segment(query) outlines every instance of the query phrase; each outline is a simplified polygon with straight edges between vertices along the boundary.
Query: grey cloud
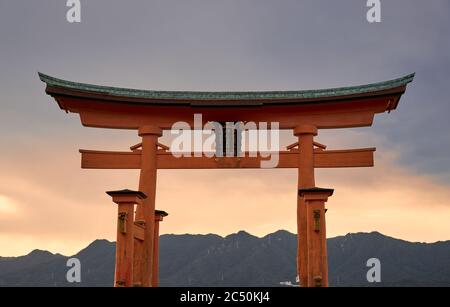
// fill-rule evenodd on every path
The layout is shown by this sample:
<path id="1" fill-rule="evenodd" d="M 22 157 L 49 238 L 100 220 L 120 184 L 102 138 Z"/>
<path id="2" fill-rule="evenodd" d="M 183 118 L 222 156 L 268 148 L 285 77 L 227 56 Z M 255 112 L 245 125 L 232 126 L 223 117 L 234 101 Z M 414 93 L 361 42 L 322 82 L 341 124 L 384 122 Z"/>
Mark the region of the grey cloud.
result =
<path id="1" fill-rule="evenodd" d="M 0 5 L 0 48 L 1 140 L 11 142 L 17 151 L 28 138 L 52 138 L 57 142 L 70 142 L 67 136 L 75 137 L 75 141 L 92 136 L 92 129 L 81 128 L 77 118 L 63 114 L 44 92 L 36 74 L 37 70 L 69 79 L 102 84 L 143 88 L 201 90 L 242 90 L 301 89 L 338 86 L 379 81 L 416 71 L 418 76 L 404 97 L 398 111 L 378 117 L 373 128 L 373 133 L 387 136 L 387 141 L 405 148 L 400 163 L 426 173 L 439 175 L 447 179 L 450 172 L 450 157 L 447 153 L 450 148 L 448 115 L 450 111 L 447 95 L 450 63 L 450 20 L 448 16 L 450 5 L 446 0 L 422 1 L 416 0 L 382 1 L 382 24 L 368 24 L 365 20 L 365 1 L 356 0 L 334 1 L 314 0 L 292 1 L 217 1 L 205 0 L 183 1 L 126 1 L 110 0 L 82 1 L 82 24 L 70 24 L 65 21 L 65 1 L 3 1 Z"/>

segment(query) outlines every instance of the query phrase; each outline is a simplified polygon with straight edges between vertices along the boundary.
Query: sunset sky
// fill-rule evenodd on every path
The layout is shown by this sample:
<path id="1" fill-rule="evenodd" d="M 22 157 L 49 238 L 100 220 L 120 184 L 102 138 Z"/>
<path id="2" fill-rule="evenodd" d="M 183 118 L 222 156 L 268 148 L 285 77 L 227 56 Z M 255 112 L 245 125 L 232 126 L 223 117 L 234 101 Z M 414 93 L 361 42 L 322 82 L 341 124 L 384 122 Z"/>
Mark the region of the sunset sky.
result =
<path id="1" fill-rule="evenodd" d="M 431 242 L 450 239 L 450 105 L 448 96 L 450 81 L 450 2 L 446 0 L 421 1 L 415 0 L 382 1 L 382 23 L 370 25 L 366 20 L 366 1 L 287 0 L 277 1 L 254 0 L 126 1 L 110 0 L 82 1 L 82 22 L 74 25 L 67 22 L 65 1 L 44 0 L 36 1 L 0 1 L 0 147 L 0 256 L 23 255 L 37 248 L 72 255 L 98 237 L 115 240 L 116 207 L 104 191 L 125 188 L 138 189 L 138 170 L 81 170 L 78 149 L 125 150 L 140 141 L 136 131 L 108 130 L 82 127 L 77 114 L 65 114 L 44 91 L 46 86 L 38 79 L 38 71 L 68 80 L 112 86 L 162 90 L 292 90 L 357 85 L 387 80 L 416 72 L 416 78 L 402 98 L 398 109 L 390 114 L 378 114 L 371 128 L 320 131 L 316 139 L 331 149 L 376 147 L 375 168 L 318 170 L 316 176 L 317 186 L 334 188 L 335 192 L 327 204 L 327 236 L 331 237 L 352 232 L 376 231 L 405 240 Z M 161 226 L 161 233 L 215 233 L 224 235 L 243 230 L 260 237 L 280 229 L 296 232 L 296 198 L 297 172 L 293 170 L 175 170 L 158 172 L 156 207 L 170 213 Z M 293 143 L 296 139 L 286 132 L 282 136 L 282 145 Z"/>

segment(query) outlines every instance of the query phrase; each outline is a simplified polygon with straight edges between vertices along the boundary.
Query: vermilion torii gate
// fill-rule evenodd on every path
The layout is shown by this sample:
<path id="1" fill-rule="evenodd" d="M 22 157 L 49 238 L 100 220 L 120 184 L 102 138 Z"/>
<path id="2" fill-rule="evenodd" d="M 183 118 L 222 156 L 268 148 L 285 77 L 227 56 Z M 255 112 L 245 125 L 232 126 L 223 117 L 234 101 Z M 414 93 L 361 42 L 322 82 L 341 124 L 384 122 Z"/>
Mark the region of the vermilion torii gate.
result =
<path id="1" fill-rule="evenodd" d="M 340 150 L 327 150 L 325 146 L 314 141 L 319 129 L 330 129 L 372 126 L 375 114 L 394 111 L 407 86 L 414 79 L 414 73 L 398 79 L 368 85 L 308 91 L 232 92 L 198 92 L 138 90 L 94 85 L 67 81 L 48 76 L 40 73 L 39 77 L 46 85 L 46 93 L 52 96 L 62 110 L 79 114 L 82 125 L 89 127 L 137 130 L 142 142 L 123 152 L 80 150 L 82 157 L 82 168 L 93 169 L 140 169 L 139 191 L 124 190 L 108 192 L 119 206 L 116 263 L 116 286 L 157 286 L 157 251 L 158 235 L 155 224 L 168 214 L 155 210 L 156 179 L 157 169 L 182 169 L 259 168 L 263 159 L 261 154 L 254 156 L 247 152 L 241 157 L 209 157 L 205 155 L 177 158 L 172 155 L 167 146 L 157 143 L 163 130 L 172 128 L 172 124 L 183 121 L 193 126 L 194 114 L 202 114 L 203 124 L 210 122 L 224 123 L 229 122 L 279 123 L 279 128 L 292 130 L 298 141 L 279 153 L 279 161 L 277 168 L 298 168 L 298 195 L 297 200 L 298 246 L 297 266 L 301 286 L 328 286 L 328 270 L 326 244 L 325 203 L 334 190 L 315 187 L 314 168 L 372 167 L 374 163 L 373 156 L 375 148 Z"/>

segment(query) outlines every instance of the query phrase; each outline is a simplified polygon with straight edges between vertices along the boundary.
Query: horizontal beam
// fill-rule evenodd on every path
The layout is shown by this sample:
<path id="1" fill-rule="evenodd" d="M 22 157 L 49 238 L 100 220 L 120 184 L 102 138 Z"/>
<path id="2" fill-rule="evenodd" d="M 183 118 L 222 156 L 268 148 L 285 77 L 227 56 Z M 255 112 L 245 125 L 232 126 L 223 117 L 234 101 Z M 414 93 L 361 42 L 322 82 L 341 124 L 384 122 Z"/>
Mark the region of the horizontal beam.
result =
<path id="1" fill-rule="evenodd" d="M 168 130 L 172 129 L 173 124 L 177 122 L 186 122 L 190 127 L 194 127 L 194 114 L 202 114 L 203 119 L 202 126 L 211 121 L 221 122 L 236 121 L 236 118 L 243 122 L 265 123 L 278 122 L 280 129 L 293 129 L 300 124 L 308 124 L 316 126 L 319 129 L 329 129 L 363 127 L 367 127 L 372 125 L 375 113 L 385 112 L 387 101 L 376 101 L 371 105 L 365 108 L 362 107 L 355 110 L 332 110 L 319 105 L 324 110 L 318 111 L 306 111 L 297 107 L 286 107 L 286 110 L 279 111 L 277 107 L 266 107 L 262 110 L 254 110 L 250 113 L 246 109 L 242 114 L 236 115 L 234 109 L 229 110 L 217 109 L 210 110 L 196 109 L 182 110 L 177 112 L 172 109 L 150 112 L 148 110 L 130 111 L 118 111 L 98 110 L 94 108 L 88 110 L 78 111 L 78 105 L 74 109 L 68 108 L 70 112 L 80 113 L 80 118 L 83 125 L 89 127 L 123 129 L 137 129 L 141 126 L 151 123 L 159 127 L 164 130 Z"/>
<path id="2" fill-rule="evenodd" d="M 176 158 L 172 153 L 164 151 L 159 151 L 157 155 L 157 169 L 231 169 L 260 168 L 262 161 L 271 159 L 269 157 L 265 158 L 259 154 L 252 158 L 247 152 L 245 157 L 219 157 L 221 158 L 203 156 L 199 157 L 184 157 Z M 316 150 L 314 156 L 314 164 L 315 168 L 331 168 L 354 167 L 372 167 L 374 164 L 374 154 L 375 148 L 366 148 L 362 149 L 340 150 Z M 81 163 L 81 167 L 85 169 L 140 169 L 141 161 L 141 151 L 127 152 L 97 151 L 89 150 L 79 150 L 82 155 Z M 298 168 L 298 150 L 279 151 L 279 161 L 276 168 Z"/>
<path id="3" fill-rule="evenodd" d="M 80 149 L 81 156 L 81 167 L 85 169 L 140 169 L 141 161 L 141 152 L 142 151 L 138 150 L 131 152 L 99 151 L 90 150 L 86 150 Z"/>

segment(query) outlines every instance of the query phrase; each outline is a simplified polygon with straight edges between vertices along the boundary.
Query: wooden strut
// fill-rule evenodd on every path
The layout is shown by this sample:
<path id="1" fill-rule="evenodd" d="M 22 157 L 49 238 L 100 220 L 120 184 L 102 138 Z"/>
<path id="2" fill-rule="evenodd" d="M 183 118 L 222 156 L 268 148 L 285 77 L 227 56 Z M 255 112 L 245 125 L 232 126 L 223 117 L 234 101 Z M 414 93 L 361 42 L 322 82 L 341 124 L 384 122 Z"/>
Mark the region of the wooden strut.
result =
<path id="1" fill-rule="evenodd" d="M 142 142 L 139 143 L 134 145 L 130 147 L 130 150 L 135 151 L 140 150 L 138 149 L 142 148 Z M 171 150 L 169 149 L 171 148 L 161 143 L 157 142 L 157 147 L 165 151 Z"/>
<path id="2" fill-rule="evenodd" d="M 313 145 L 318 148 L 321 149 L 325 150 L 327 147 L 326 145 L 319 143 L 315 141 L 313 141 Z M 298 148 L 299 142 L 294 142 L 296 143 L 291 144 L 286 147 L 287 150 L 291 150 L 295 148 Z"/>

